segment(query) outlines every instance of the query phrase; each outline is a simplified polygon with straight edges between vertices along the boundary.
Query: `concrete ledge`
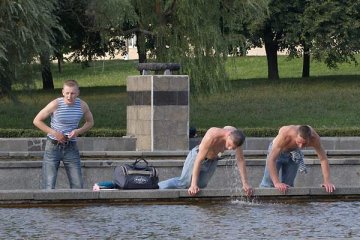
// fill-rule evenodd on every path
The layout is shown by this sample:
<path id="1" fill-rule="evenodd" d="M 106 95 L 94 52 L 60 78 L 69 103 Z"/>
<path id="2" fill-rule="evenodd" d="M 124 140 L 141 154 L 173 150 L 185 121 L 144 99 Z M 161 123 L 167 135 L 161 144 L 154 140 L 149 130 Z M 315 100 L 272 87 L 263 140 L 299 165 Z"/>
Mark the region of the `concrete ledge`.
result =
<path id="1" fill-rule="evenodd" d="M 33 196 L 33 200 L 38 201 L 61 200 L 82 200 L 95 199 L 99 198 L 99 192 L 95 192 L 87 190 L 75 190 L 77 191 L 71 190 L 65 190 L 59 189 L 61 190 L 52 191 L 48 191 L 42 190 L 38 191 L 34 191 Z"/>
<path id="2" fill-rule="evenodd" d="M 142 199 L 146 200 L 153 199 L 175 199 L 179 198 L 179 191 L 169 190 L 103 190 L 101 191 L 100 192 L 100 199 L 109 199 L 107 200 L 116 199 Z"/>
<path id="3" fill-rule="evenodd" d="M 0 191 L 0 200 L 2 201 L 6 201 L 10 200 L 14 201 L 19 200 L 34 200 L 34 191 L 28 190 L 8 190 L 6 191 Z"/>
<path id="4" fill-rule="evenodd" d="M 81 165 L 83 167 L 115 167 L 119 165 L 130 164 L 135 161 L 131 159 L 122 160 L 114 159 L 103 160 L 105 159 L 85 159 L 87 160 L 82 160 Z M 40 160 L 27 161 L 13 160 L 7 160 L 5 161 L 0 161 L 0 168 L 29 168 L 42 167 L 42 161 Z M 184 161 L 185 160 L 175 159 L 163 160 L 148 160 L 149 164 L 155 167 L 183 167 Z M 329 165 L 360 165 L 360 158 L 329 158 Z M 266 158 L 262 159 L 250 159 L 246 160 L 246 166 L 265 166 Z M 218 166 L 234 166 L 235 164 L 234 159 L 224 159 L 218 161 Z M 304 161 L 307 166 L 315 165 L 319 165 L 320 161 L 316 159 L 305 159 Z"/>
<path id="5" fill-rule="evenodd" d="M 83 159 L 110 159 L 108 158 L 117 159 L 134 159 L 142 157 L 149 159 L 185 159 L 189 151 L 156 151 L 152 152 L 134 151 L 80 151 L 80 157 Z M 44 152 L 42 151 L 0 151 L 0 159 L 12 159 L 27 160 L 42 159 Z M 360 156 L 360 150 L 328 150 L 324 152 L 326 152 L 328 157 L 356 157 Z M 266 158 L 267 152 L 266 150 L 244 150 L 244 154 L 247 159 L 259 158 Z M 304 150 L 303 152 L 305 157 L 312 158 L 317 158 L 315 151 L 311 150 Z M 226 151 L 222 154 L 223 158 L 227 158 L 235 155 L 234 151 Z"/>
<path id="6" fill-rule="evenodd" d="M 81 151 L 136 151 L 136 143 L 137 139 L 129 136 L 125 136 L 123 137 L 80 137 L 78 140 L 78 146 Z M 46 138 L 0 138 L 0 151 L 9 152 L 25 152 L 44 151 L 45 143 Z M 360 155 L 360 137 L 321 137 L 322 143 L 325 150 L 331 155 L 333 150 L 346 150 L 353 151 L 352 154 Z M 244 146 L 244 150 L 259 150 L 266 151 L 270 142 L 274 138 L 270 137 L 263 138 L 253 137 L 247 137 Z M 201 138 L 189 138 L 189 149 L 191 149 L 201 141 Z"/>
<path id="7" fill-rule="evenodd" d="M 184 203 L 202 201 L 224 201 L 239 198 L 244 198 L 248 201 L 321 201 L 346 200 L 360 200 L 360 187 L 355 188 L 339 188 L 333 193 L 328 193 L 322 188 L 290 188 L 285 195 L 272 188 L 267 189 L 261 188 L 256 188 L 252 197 L 247 197 L 243 195 L 242 191 L 233 191 L 236 189 L 203 189 L 199 194 L 194 197 L 189 196 L 186 189 L 180 190 L 104 190 L 96 192 L 89 190 L 69 190 L 65 189 L 53 190 L 12 190 L 8 191 L 4 190 L 0 190 L 0 206 L 14 205 L 19 204 L 69 204 L 73 205 L 80 204 L 109 203 L 140 203 L 169 202 L 180 202 Z"/>

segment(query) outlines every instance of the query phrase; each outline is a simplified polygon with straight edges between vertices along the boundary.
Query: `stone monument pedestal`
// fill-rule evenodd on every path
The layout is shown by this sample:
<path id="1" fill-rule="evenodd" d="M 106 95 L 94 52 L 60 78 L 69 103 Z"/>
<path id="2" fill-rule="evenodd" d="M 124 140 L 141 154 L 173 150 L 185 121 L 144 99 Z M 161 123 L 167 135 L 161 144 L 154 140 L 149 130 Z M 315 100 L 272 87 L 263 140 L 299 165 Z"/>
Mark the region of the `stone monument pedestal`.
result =
<path id="1" fill-rule="evenodd" d="M 128 104 L 127 107 L 127 135 L 137 137 L 136 150 L 141 151 L 164 151 L 189 150 L 189 77 L 185 75 L 142 75 L 140 76 L 128 76 L 127 81 Z"/>

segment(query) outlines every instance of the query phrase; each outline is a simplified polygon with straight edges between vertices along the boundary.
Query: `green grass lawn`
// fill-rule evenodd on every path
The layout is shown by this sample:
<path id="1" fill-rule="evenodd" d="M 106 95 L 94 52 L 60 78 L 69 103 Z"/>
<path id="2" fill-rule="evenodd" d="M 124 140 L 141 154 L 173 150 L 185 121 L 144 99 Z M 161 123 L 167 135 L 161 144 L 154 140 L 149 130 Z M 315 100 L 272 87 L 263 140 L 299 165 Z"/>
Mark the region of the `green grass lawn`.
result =
<path id="1" fill-rule="evenodd" d="M 267 66 L 265 57 L 246 57 L 230 58 L 226 65 L 228 74 L 231 80 L 231 90 L 207 96 L 192 96 L 190 103 L 190 125 L 203 130 L 213 126 L 233 125 L 242 128 L 277 128 L 283 125 L 292 124 L 309 124 L 316 128 L 330 129 L 341 128 L 358 128 L 360 109 L 360 67 L 353 64 L 341 64 L 337 70 L 328 69 L 323 63 L 311 62 L 310 78 L 301 80 L 302 59 L 296 59 L 289 61 L 283 56 L 279 56 L 279 71 L 281 80 L 273 81 L 267 80 Z M 83 68 L 78 64 L 68 63 L 64 65 L 62 73 L 58 73 L 56 63 L 53 67 L 54 84 L 56 89 L 52 91 L 43 91 L 39 74 L 36 82 L 37 90 L 27 91 L 14 91 L 22 104 L 15 104 L 6 99 L 0 99 L 0 128 L 29 129 L 35 129 L 32 124 L 33 119 L 40 109 L 44 107 L 50 100 L 60 96 L 63 81 L 67 79 L 75 79 L 80 83 L 81 89 L 80 97 L 88 103 L 94 116 L 95 122 L 94 129 L 103 129 L 122 130 L 126 129 L 126 107 L 127 101 L 126 86 L 126 77 L 130 75 L 138 75 L 135 61 L 111 60 L 93 62 L 89 68 Z M 360 60 L 359 54 L 356 59 Z"/>

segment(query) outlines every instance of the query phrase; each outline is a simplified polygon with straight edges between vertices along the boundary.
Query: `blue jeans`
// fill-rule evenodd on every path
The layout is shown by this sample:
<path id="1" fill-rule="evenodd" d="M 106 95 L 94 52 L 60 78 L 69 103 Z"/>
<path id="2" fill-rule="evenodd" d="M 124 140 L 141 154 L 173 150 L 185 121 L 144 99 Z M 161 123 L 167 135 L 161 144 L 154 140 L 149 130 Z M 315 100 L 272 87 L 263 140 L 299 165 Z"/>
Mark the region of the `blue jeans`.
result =
<path id="1" fill-rule="evenodd" d="M 290 153 L 291 152 L 281 152 L 276 162 L 277 173 L 279 174 L 279 173 L 281 169 L 281 182 L 286 184 L 292 187 L 294 186 L 294 181 L 296 177 L 299 166 L 298 164 L 294 162 Z M 265 169 L 263 178 L 260 184 L 260 187 L 274 187 L 274 185 L 271 179 L 268 168 L 268 158 L 272 148 L 272 143 L 270 143 L 268 150 L 268 152 Z"/>
<path id="2" fill-rule="evenodd" d="M 81 169 L 80 156 L 78 148 L 76 142 L 69 142 L 66 144 L 56 144 L 52 143 L 52 141 L 48 139 L 46 142 L 42 169 L 43 173 L 43 189 L 54 189 L 56 184 L 56 180 L 59 166 L 62 160 L 69 180 L 70 188 L 75 188 L 79 189 L 83 188 L 83 183 Z"/>
<path id="3" fill-rule="evenodd" d="M 191 184 L 192 174 L 193 169 L 195 160 L 198 153 L 198 146 L 196 146 L 188 154 L 184 164 L 182 172 L 180 177 L 175 177 L 158 183 L 160 189 L 184 189 L 189 188 Z M 216 159 L 212 160 L 206 159 L 201 162 L 200 175 L 199 173 L 198 188 L 205 188 L 213 175 L 216 169 L 218 160 Z"/>

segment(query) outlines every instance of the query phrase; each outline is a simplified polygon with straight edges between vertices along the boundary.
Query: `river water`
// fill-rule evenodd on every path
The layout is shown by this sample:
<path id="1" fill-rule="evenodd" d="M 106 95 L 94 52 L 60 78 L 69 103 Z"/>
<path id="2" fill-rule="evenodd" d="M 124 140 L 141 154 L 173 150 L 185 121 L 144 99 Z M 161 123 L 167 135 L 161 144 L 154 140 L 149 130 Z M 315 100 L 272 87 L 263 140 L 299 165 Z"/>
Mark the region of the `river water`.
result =
<path id="1" fill-rule="evenodd" d="M 350 202 L 308 202 L 288 204 L 284 203 L 256 203 L 237 200 L 232 201 L 214 202 L 195 204 L 143 204 L 57 207 L 0 208 L 0 239 L 331 239 L 360 239 L 360 202 L 356 201 Z"/>

